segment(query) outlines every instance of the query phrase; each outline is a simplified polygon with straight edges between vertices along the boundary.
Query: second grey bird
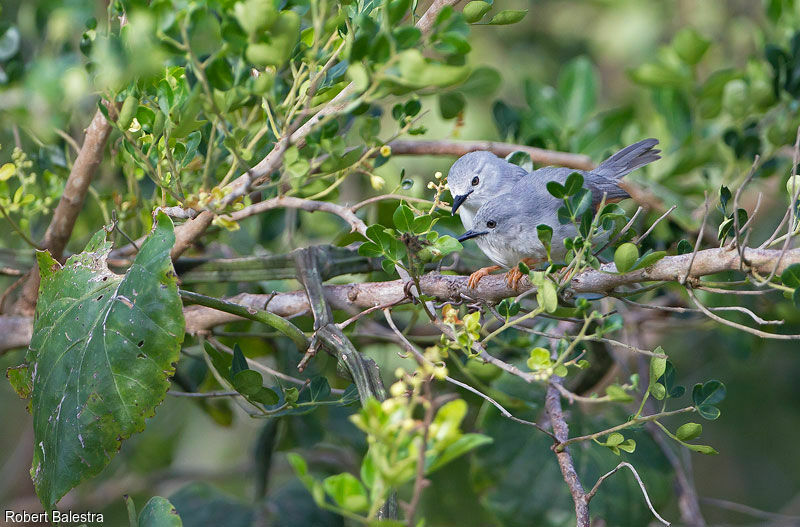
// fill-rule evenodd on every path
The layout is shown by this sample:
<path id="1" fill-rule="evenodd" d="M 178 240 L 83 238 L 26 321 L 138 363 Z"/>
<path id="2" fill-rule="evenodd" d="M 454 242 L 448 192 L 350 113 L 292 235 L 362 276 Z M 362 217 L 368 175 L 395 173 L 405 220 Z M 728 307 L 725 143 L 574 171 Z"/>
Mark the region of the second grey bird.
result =
<path id="1" fill-rule="evenodd" d="M 565 255 L 564 239 L 578 234 L 575 226 L 570 223 L 560 224 L 557 210 L 563 205 L 563 201 L 552 196 L 546 188 L 547 182 L 554 181 L 563 184 L 571 173 L 578 172 L 584 176 L 584 187 L 591 191 L 593 207 L 597 207 L 605 194 L 606 202 L 616 202 L 631 196 L 619 185 L 621 178 L 633 171 L 660 158 L 660 151 L 653 148 L 659 143 L 656 139 L 647 139 L 631 145 L 614 154 L 592 171 L 583 171 L 566 168 L 549 167 L 538 170 L 521 179 L 506 193 L 486 202 L 474 217 L 473 228 L 464 233 L 458 240 L 463 241 L 474 238 L 481 249 L 497 266 L 487 267 L 477 271 L 470 276 L 470 286 L 475 287 L 482 277 L 494 270 L 502 268 L 510 269 L 506 280 L 514 287 L 521 276 L 516 265 L 522 260 L 531 266 L 546 259 L 546 251 L 539 239 L 536 227 L 541 224 L 549 225 L 553 230 L 551 245 L 551 259 L 559 262 Z"/>

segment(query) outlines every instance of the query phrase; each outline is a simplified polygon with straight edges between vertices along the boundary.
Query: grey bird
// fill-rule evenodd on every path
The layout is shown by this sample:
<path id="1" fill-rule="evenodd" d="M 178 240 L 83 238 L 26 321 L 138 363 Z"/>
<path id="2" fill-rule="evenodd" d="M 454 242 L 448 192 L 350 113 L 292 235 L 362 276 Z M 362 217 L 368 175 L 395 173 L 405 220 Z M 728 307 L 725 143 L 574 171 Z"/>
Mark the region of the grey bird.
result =
<path id="1" fill-rule="evenodd" d="M 557 212 L 564 202 L 552 196 L 546 188 L 547 182 L 554 181 L 564 184 L 569 175 L 576 171 L 584 176 L 584 185 L 592 194 L 592 204 L 596 209 L 605 195 L 606 203 L 616 202 L 631 196 L 620 186 L 620 179 L 631 172 L 660 158 L 660 151 L 653 148 L 659 143 L 656 139 L 647 139 L 629 146 L 614 154 L 592 171 L 583 171 L 560 167 L 547 167 L 533 172 L 521 179 L 506 193 L 488 201 L 479 210 L 473 219 L 474 226 L 457 239 L 462 242 L 473 238 L 484 253 L 498 265 L 481 269 L 470 275 L 469 286 L 475 288 L 483 276 L 501 268 L 509 269 L 506 279 L 510 286 L 515 287 L 522 276 L 516 265 L 522 261 L 531 266 L 546 260 L 546 251 L 539 239 L 536 227 L 541 224 L 549 225 L 553 230 L 551 245 L 551 257 L 554 262 L 561 261 L 566 254 L 563 239 L 576 236 L 577 230 L 573 224 L 560 224 Z"/>
<path id="2" fill-rule="evenodd" d="M 453 197 L 452 215 L 458 211 L 464 228 L 468 230 L 473 227 L 473 219 L 480 207 L 490 200 L 509 191 L 520 179 L 529 174 L 526 170 L 505 160 L 488 151 L 477 151 L 468 153 L 457 159 L 451 167 L 447 179 L 448 186 Z"/>

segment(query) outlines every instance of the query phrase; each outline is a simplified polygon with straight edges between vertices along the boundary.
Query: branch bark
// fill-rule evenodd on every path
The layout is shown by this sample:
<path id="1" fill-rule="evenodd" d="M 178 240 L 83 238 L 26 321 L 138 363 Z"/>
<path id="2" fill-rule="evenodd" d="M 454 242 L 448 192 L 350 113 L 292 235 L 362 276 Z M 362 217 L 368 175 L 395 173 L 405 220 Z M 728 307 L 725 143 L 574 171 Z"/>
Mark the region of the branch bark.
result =
<path id="1" fill-rule="evenodd" d="M 617 287 L 650 281 L 678 282 L 685 273 L 691 254 L 665 257 L 648 268 L 621 275 L 610 274 L 615 271 L 613 264 L 603 265 L 600 270 L 590 270 L 575 277 L 572 282 L 571 293 L 608 293 Z M 420 278 L 422 293 L 436 298 L 440 301 L 460 301 L 466 298 L 495 303 L 505 298 L 514 297 L 532 288 L 527 279 L 521 281 L 517 291 L 508 288 L 502 275 L 486 276 L 474 290 L 467 286 L 468 277 L 430 273 Z M 324 295 L 331 308 L 349 311 L 387 304 L 401 304 L 409 301 L 406 292 L 406 283 L 401 280 L 323 286 Z M 236 303 L 261 309 L 266 301 L 272 296 L 268 306 L 269 311 L 285 318 L 309 313 L 310 307 L 304 290 L 271 295 L 243 293 L 229 299 Z M 724 248 L 699 250 L 692 266 L 692 279 L 729 270 L 739 270 L 739 252 Z M 26 345 L 30 335 L 31 317 L 0 316 L 0 352 Z M 184 309 L 187 333 L 201 332 L 216 326 L 241 319 L 230 314 L 197 306 L 189 306 Z M 744 253 L 748 263 L 756 269 L 770 270 L 781 254 L 781 250 L 747 249 Z M 795 263 L 800 263 L 800 249 L 793 249 L 784 253 L 778 272 Z"/>
<path id="2" fill-rule="evenodd" d="M 64 250 L 72 232 L 76 220 L 83 206 L 89 187 L 102 160 L 106 144 L 112 129 L 111 125 L 105 118 L 101 111 L 97 110 L 86 131 L 84 142 L 70 172 L 63 192 L 43 239 L 42 247 L 50 251 L 51 255 L 57 260 L 61 259 Z M 17 314 L 32 314 L 35 307 L 40 279 L 38 269 L 35 265 L 23 286 L 21 294 L 13 309 Z"/>
<path id="3" fill-rule="evenodd" d="M 559 466 L 574 502 L 577 527 L 590 527 L 590 518 L 587 498 L 575 468 L 570 449 L 566 448 L 556 453 Z M 568 426 L 563 414 L 560 392 L 554 384 L 561 381 L 558 377 L 553 377 L 548 385 L 545 400 L 545 409 L 550 420 L 556 440 L 563 443 L 569 438 Z"/>
<path id="4" fill-rule="evenodd" d="M 484 141 L 467 141 L 445 140 L 420 141 L 410 140 L 396 140 L 388 143 L 392 150 L 392 155 L 444 155 L 457 157 L 473 151 L 484 150 L 490 151 L 499 156 L 504 157 L 515 151 L 522 151 L 529 154 L 533 162 L 545 165 L 555 165 L 584 170 L 592 170 L 595 166 L 591 158 L 585 155 L 554 151 L 523 145 L 502 142 Z"/>

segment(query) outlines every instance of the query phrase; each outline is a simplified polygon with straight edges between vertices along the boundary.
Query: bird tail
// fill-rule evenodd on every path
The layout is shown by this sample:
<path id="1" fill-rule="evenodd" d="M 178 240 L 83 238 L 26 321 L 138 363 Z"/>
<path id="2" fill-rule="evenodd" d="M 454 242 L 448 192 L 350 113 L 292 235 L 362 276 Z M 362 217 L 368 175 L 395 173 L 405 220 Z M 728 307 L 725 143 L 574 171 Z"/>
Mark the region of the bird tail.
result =
<path id="1" fill-rule="evenodd" d="M 658 139 L 650 138 L 635 143 L 626 147 L 609 157 L 590 173 L 596 185 L 607 194 L 607 199 L 612 200 L 623 199 L 629 197 L 628 193 L 618 186 L 620 179 L 635 170 L 659 159 L 660 150 L 653 149 L 658 143 Z"/>

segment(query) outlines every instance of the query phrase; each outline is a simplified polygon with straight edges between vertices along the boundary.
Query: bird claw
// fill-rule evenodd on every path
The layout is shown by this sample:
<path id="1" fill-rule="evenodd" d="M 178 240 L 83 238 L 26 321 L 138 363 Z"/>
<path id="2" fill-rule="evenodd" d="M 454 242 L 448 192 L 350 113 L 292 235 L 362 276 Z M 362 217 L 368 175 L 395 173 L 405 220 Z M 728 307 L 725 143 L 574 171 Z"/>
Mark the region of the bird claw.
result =
<path id="1" fill-rule="evenodd" d="M 476 289 L 480 280 L 484 277 L 489 275 L 491 268 L 481 268 L 474 272 L 469 276 L 468 283 L 468 287 L 472 289 Z"/>
<path id="2" fill-rule="evenodd" d="M 516 291 L 518 287 L 520 281 L 524 276 L 522 272 L 516 267 L 512 267 L 506 274 L 505 280 L 508 287 Z"/>

